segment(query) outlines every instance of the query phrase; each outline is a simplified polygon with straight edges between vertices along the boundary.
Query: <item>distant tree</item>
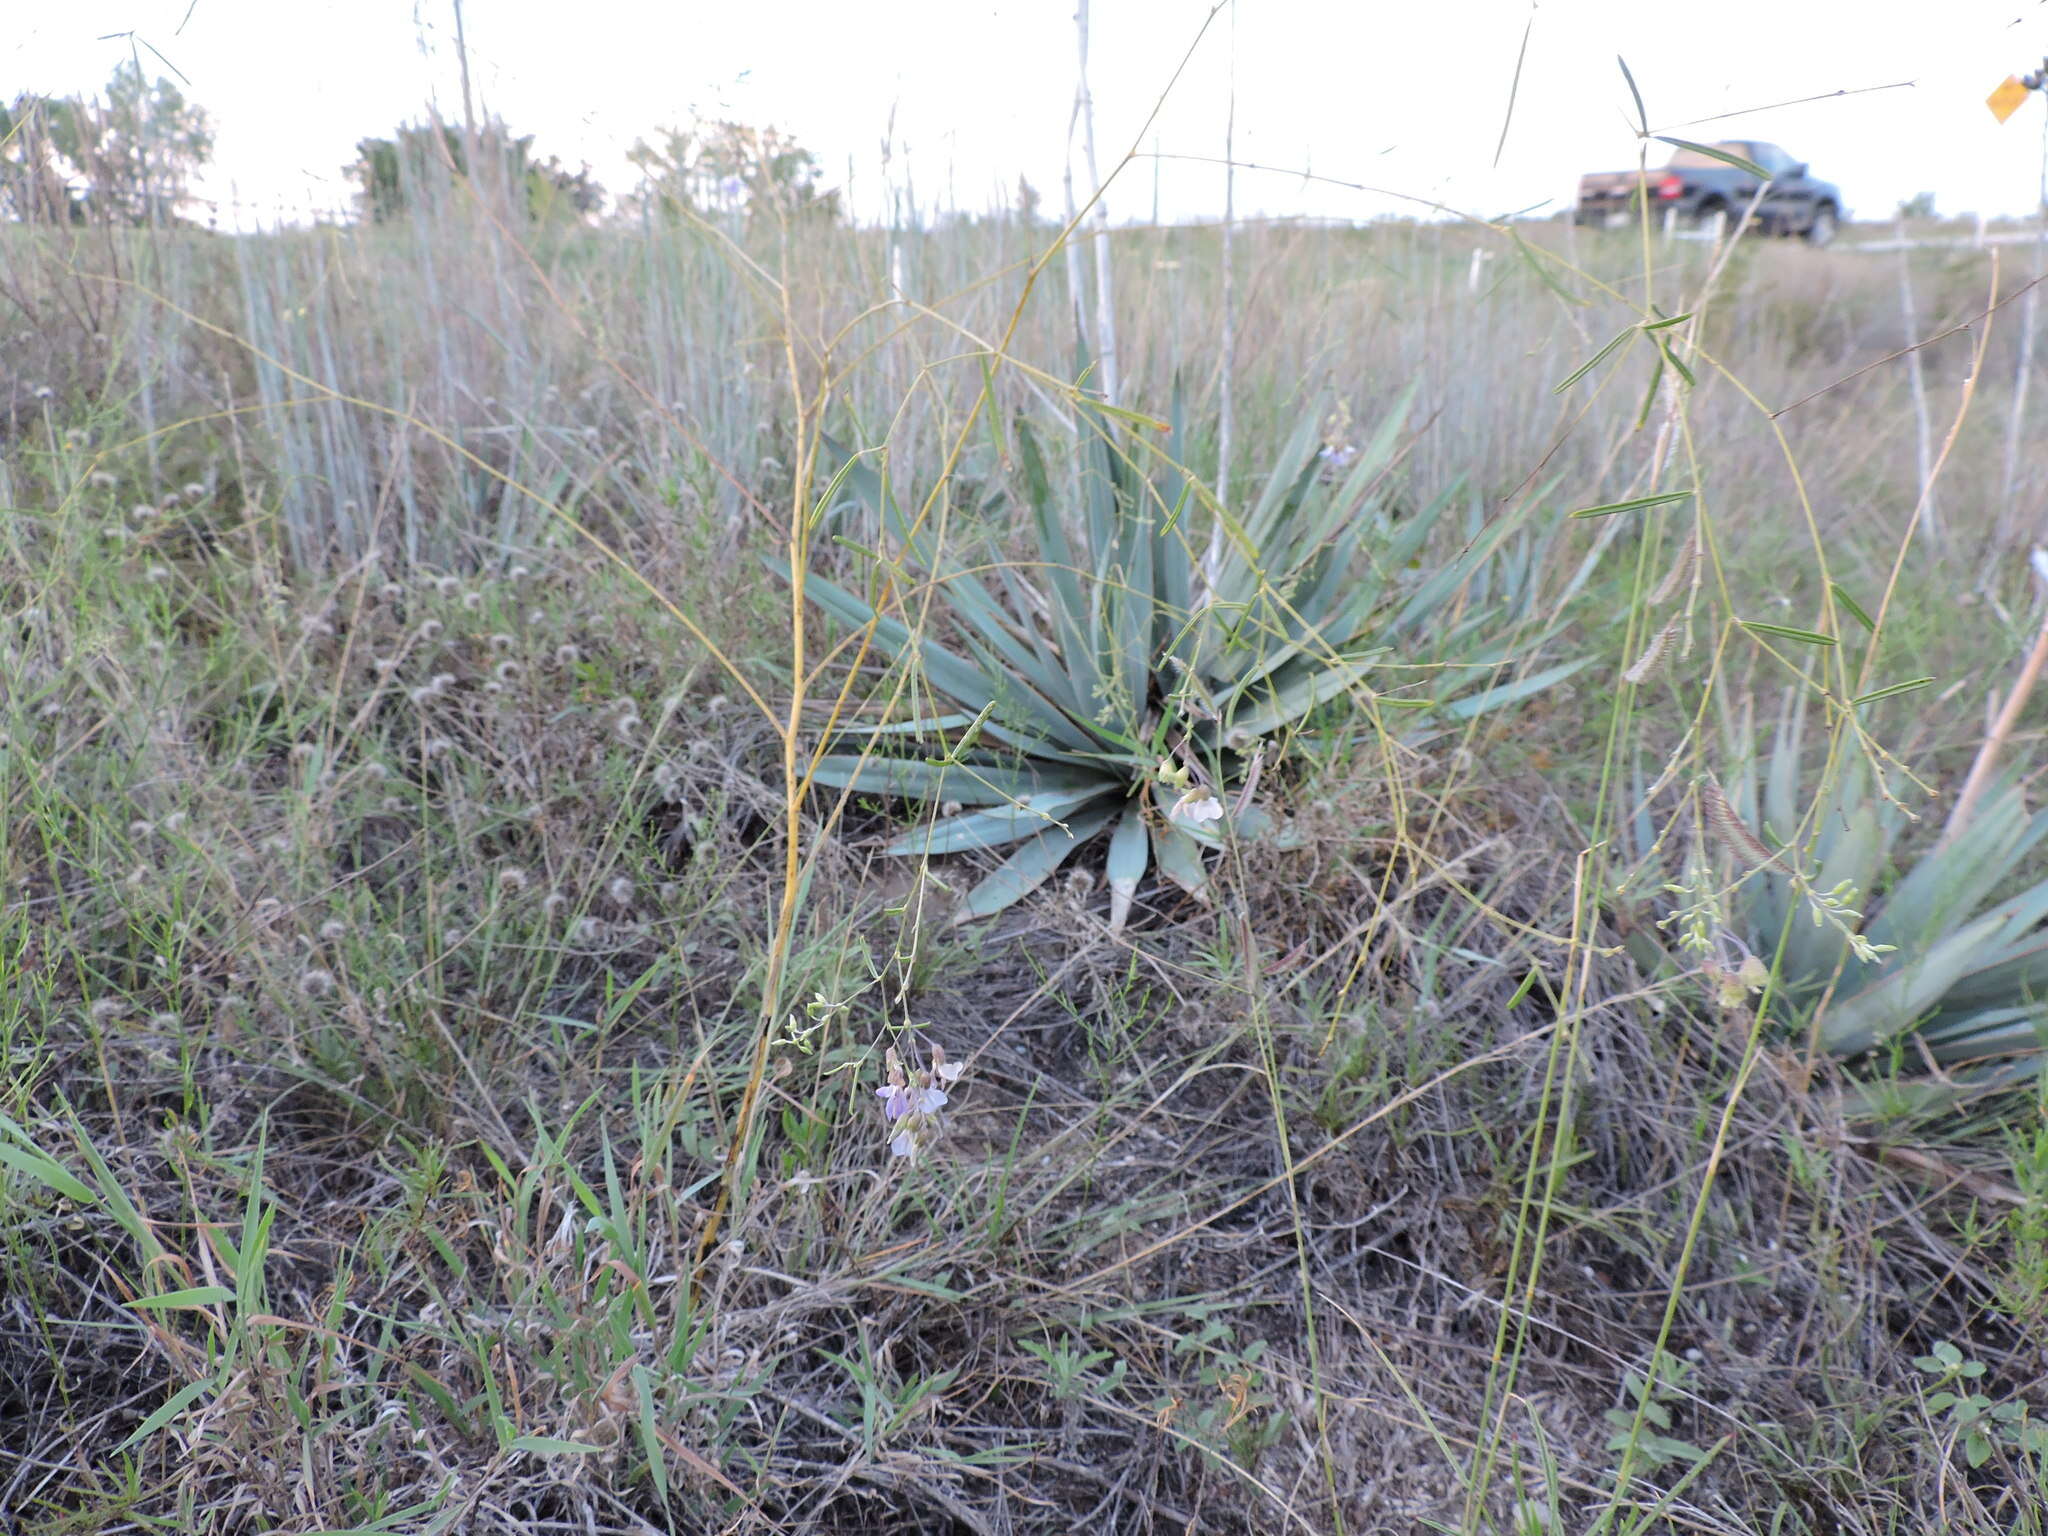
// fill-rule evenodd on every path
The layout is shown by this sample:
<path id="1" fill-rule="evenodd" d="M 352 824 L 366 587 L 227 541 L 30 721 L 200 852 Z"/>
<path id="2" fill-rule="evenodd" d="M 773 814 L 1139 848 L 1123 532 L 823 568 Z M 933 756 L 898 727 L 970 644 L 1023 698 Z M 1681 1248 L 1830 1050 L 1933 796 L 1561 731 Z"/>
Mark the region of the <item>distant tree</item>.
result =
<path id="1" fill-rule="evenodd" d="M 356 200 L 362 216 L 375 223 L 401 218 L 452 187 L 453 179 L 470 177 L 468 134 L 462 128 L 425 121 L 401 126 L 389 138 L 367 138 L 357 142 L 356 157 L 343 171 L 356 185 Z M 478 167 L 486 187 L 518 188 L 519 209 L 534 222 L 579 220 L 601 209 L 604 193 L 586 166 L 571 172 L 558 158 L 536 159 L 532 154 L 533 136 L 514 137 L 502 122 L 492 119 L 477 131 Z"/>
<path id="2" fill-rule="evenodd" d="M 1936 196 L 1932 191 L 1922 191 L 1907 199 L 1901 201 L 1898 207 L 1898 217 L 1909 219 L 1931 219 L 1937 217 Z"/>
<path id="3" fill-rule="evenodd" d="M 1035 225 L 1038 221 L 1039 210 L 1042 202 L 1042 196 L 1026 177 L 1020 174 L 1018 180 L 1015 209 L 1018 222 L 1026 226 Z"/>
<path id="4" fill-rule="evenodd" d="M 636 142 L 628 157 L 642 175 L 632 205 L 652 213 L 672 217 L 739 212 L 747 215 L 837 221 L 841 214 L 840 193 L 820 186 L 821 169 L 814 155 L 778 129 L 758 129 L 728 120 L 658 130 L 654 139 Z"/>
<path id="5" fill-rule="evenodd" d="M 0 207 L 12 218 L 157 226 L 173 222 L 190 202 L 190 178 L 212 156 L 213 136 L 209 118 L 166 78 L 149 83 L 133 60 L 116 67 L 101 98 L 39 98 L 24 94 L 0 110 Z"/>

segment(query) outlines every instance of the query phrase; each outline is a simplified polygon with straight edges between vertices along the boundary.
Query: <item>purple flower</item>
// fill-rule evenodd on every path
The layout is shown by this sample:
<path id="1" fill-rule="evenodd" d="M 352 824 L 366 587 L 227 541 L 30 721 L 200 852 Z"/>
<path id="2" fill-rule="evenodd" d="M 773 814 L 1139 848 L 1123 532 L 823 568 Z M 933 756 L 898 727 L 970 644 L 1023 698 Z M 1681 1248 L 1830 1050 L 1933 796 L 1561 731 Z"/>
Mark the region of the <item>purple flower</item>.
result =
<path id="1" fill-rule="evenodd" d="M 911 1091 L 904 1084 L 892 1083 L 875 1090 L 876 1096 L 883 1101 L 886 1118 L 892 1122 L 900 1120 L 913 1111 Z"/>

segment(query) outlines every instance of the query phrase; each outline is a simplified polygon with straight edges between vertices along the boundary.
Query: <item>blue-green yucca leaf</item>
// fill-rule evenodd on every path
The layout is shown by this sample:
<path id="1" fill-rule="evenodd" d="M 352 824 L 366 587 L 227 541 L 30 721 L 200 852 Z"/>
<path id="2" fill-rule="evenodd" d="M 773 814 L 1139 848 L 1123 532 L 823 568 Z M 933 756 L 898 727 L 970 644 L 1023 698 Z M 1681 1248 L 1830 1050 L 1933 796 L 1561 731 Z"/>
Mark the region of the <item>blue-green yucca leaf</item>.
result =
<path id="1" fill-rule="evenodd" d="M 978 713 L 993 700 L 1003 723 L 992 720 L 983 727 L 991 739 L 1037 755 L 1066 757 L 1057 743 L 1066 740 L 1073 729 L 1063 713 L 1019 680 L 999 670 L 993 674 L 956 656 L 934 641 L 915 639 L 902 621 L 877 614 L 870 605 L 821 577 L 810 576 L 805 585 L 806 596 L 844 622 L 859 628 L 873 623 L 875 643 L 884 655 L 896 661 L 916 661 L 934 690 Z M 769 565 L 788 580 L 787 564 L 776 560 Z"/>
<path id="2" fill-rule="evenodd" d="M 1166 819 L 1163 814 L 1151 821 L 1148 830 L 1154 862 L 1164 876 L 1183 891 L 1205 903 L 1211 899 L 1209 878 L 1202 854 L 1202 845 L 1184 830 Z"/>
<path id="3" fill-rule="evenodd" d="M 1282 450 L 1251 513 L 1242 519 L 1235 536 L 1224 539 L 1214 585 L 1215 596 L 1227 605 L 1248 603 L 1271 574 L 1285 575 L 1285 552 L 1274 539 L 1273 531 L 1285 513 L 1293 509 L 1316 482 L 1323 410 L 1320 401 L 1304 413 Z"/>
<path id="4" fill-rule="evenodd" d="M 1122 785 L 1106 775 L 1087 787 L 1036 792 L 1008 804 L 942 819 L 932 825 L 914 829 L 882 848 L 885 855 L 897 857 L 935 855 L 1003 846 L 1037 835 L 1095 801 L 1120 792 Z"/>
<path id="5" fill-rule="evenodd" d="M 1967 925 L 1915 956 L 1894 956 L 1877 978 L 1857 989 L 1852 996 L 1831 1005 L 1820 1021 L 1820 1043 L 1834 1055 L 1858 1056 L 1913 1028 L 1969 969 L 1985 940 L 1998 926 L 1996 918 L 1984 918 Z"/>
<path id="6" fill-rule="evenodd" d="M 1234 729 L 1256 739 L 1304 717 L 1317 704 L 1339 696 L 1362 683 L 1380 650 L 1363 656 L 1341 657 L 1331 663 L 1315 658 L 1301 658 L 1238 696 L 1219 722 L 1206 722 L 1201 733 L 1204 740 L 1219 740 Z"/>
<path id="7" fill-rule="evenodd" d="M 1516 704 L 1540 694 L 1584 669 L 1594 658 L 1586 657 L 1572 662 L 1562 663 L 1524 677 L 1493 685 L 1477 692 L 1460 696 L 1440 706 L 1438 713 L 1448 720 L 1463 721 Z"/>
<path id="8" fill-rule="evenodd" d="M 1110 840 L 1106 870 L 1111 897 L 1110 931 L 1119 933 L 1124 927 L 1138 887 L 1147 870 L 1149 845 L 1142 800 L 1134 797 L 1125 806 Z"/>
<path id="9" fill-rule="evenodd" d="M 2016 784 L 1984 803 L 1976 818 L 1946 843 L 1928 852 L 1911 872 L 1897 882 L 1868 931 L 1873 942 L 1909 946 L 1973 916 L 1995 889 L 2016 871 L 2022 859 L 2048 835 L 2048 811 L 2028 818 Z"/>
<path id="10" fill-rule="evenodd" d="M 2031 1052 L 2036 1058 L 2026 1066 L 2027 1076 L 2040 1071 L 2042 1054 L 2048 1053 L 2048 1001 L 2036 1004 L 1965 1012 L 1922 1027 L 1918 1034 L 1927 1044 L 1937 1064 L 1945 1067 Z"/>
<path id="11" fill-rule="evenodd" d="M 1391 637 L 1411 633 L 1436 614 L 1493 555 L 1498 546 L 1527 519 L 1536 504 L 1534 498 L 1524 498 L 1521 503 L 1502 512 L 1454 558 L 1424 580 L 1410 596 L 1386 631 Z"/>
<path id="12" fill-rule="evenodd" d="M 1190 447 L 1186 431 L 1184 394 L 1176 377 L 1165 463 L 1159 479 L 1157 499 L 1149 509 L 1152 514 L 1154 590 L 1156 596 L 1154 650 L 1161 658 L 1177 647 L 1192 615 L 1195 563 L 1191 517 L 1195 506 L 1194 483 L 1185 470 Z"/>
<path id="13" fill-rule="evenodd" d="M 1038 575 L 1046 582 L 1048 615 L 1055 641 L 1069 677 L 1072 695 L 1083 702 L 1097 698 L 1103 681 L 1096 667 L 1097 651 L 1089 627 L 1090 602 L 1082 590 L 1080 569 L 1052 496 L 1042 453 L 1028 424 L 1020 420 L 1017 425 L 1021 467 L 1041 559 Z"/>
<path id="14" fill-rule="evenodd" d="M 1088 769 L 1041 764 L 1028 769 L 978 762 L 944 766 L 927 762 L 875 756 L 831 755 L 818 759 L 812 781 L 822 786 L 910 800 L 947 800 L 974 807 L 1008 805 L 1034 794 L 1052 791 L 1087 789 L 1100 784 L 1103 775 Z"/>
<path id="15" fill-rule="evenodd" d="M 941 738 L 947 732 L 962 729 L 973 723 L 978 716 L 958 712 L 881 724 L 866 724 L 858 721 L 844 722 L 838 727 L 842 734 L 852 736 L 906 736 L 927 739 Z"/>
<path id="16" fill-rule="evenodd" d="M 1103 804 L 1072 816 L 1066 827 L 1052 827 L 1028 839 L 976 886 L 952 919 L 957 924 L 991 916 L 1011 906 L 1044 883 L 1078 849 L 1108 825 L 1117 808 Z"/>

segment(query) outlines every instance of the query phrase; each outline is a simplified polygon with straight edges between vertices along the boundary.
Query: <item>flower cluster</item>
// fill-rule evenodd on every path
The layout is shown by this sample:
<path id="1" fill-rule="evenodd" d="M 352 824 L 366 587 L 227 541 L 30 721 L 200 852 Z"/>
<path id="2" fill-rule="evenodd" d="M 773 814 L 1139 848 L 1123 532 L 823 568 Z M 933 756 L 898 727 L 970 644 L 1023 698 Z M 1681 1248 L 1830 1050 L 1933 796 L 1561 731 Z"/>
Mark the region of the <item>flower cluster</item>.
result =
<path id="1" fill-rule="evenodd" d="M 1169 818 L 1197 825 L 1207 822 L 1220 822 L 1224 814 L 1224 803 L 1208 785 L 1194 782 L 1192 773 L 1187 767 L 1177 765 L 1170 759 L 1161 759 L 1157 772 L 1160 782 L 1170 788 L 1179 791 L 1179 797 L 1169 811 Z"/>
<path id="2" fill-rule="evenodd" d="M 875 1091 L 883 1106 L 886 1121 L 892 1132 L 890 1146 L 893 1157 L 912 1158 L 936 1141 L 944 1128 L 940 1112 L 950 1101 L 943 1085 L 955 1084 L 964 1069 L 964 1064 L 947 1062 L 942 1049 L 935 1043 L 931 1048 L 930 1068 L 907 1068 L 893 1045 L 885 1054 L 887 1082 Z"/>

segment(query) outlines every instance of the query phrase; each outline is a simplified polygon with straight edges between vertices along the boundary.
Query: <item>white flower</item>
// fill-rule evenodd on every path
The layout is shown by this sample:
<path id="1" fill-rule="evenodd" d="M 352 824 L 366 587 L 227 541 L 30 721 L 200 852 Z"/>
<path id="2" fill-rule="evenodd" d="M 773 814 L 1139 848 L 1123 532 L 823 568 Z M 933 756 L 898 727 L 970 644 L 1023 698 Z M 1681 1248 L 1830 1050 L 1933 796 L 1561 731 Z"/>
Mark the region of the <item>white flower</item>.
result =
<path id="1" fill-rule="evenodd" d="M 1171 808 L 1168 818 L 1196 825 L 1211 822 L 1220 822 L 1224 814 L 1223 804 L 1207 786 L 1195 786 L 1182 795 Z"/>

